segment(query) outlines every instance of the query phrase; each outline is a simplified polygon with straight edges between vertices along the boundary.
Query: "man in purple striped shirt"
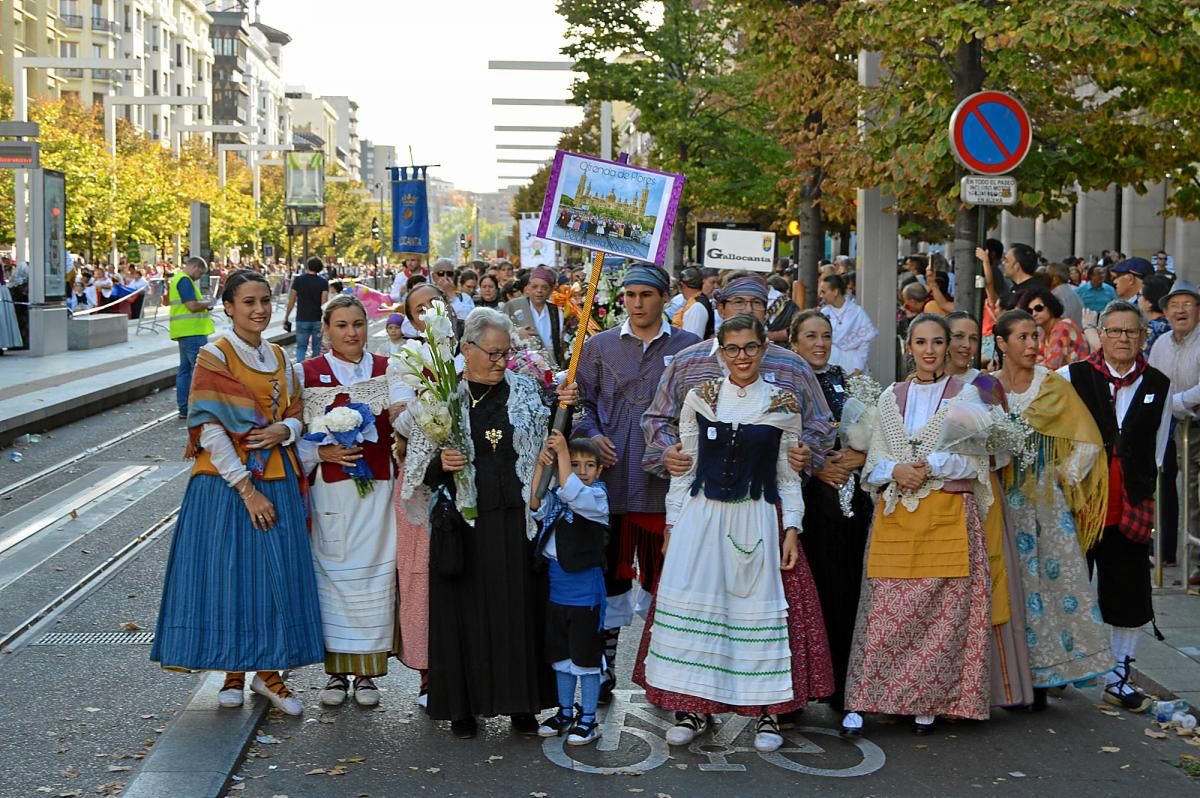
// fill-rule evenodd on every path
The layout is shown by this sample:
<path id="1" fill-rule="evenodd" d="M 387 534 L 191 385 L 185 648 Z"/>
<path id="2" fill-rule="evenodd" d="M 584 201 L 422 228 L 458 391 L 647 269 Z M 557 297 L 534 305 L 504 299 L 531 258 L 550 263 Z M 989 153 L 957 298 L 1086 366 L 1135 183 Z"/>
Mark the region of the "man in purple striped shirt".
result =
<path id="1" fill-rule="evenodd" d="M 642 414 L 653 398 L 663 372 L 677 353 L 700 341 L 696 335 L 670 326 L 663 317 L 663 307 L 669 296 L 669 279 L 660 268 L 638 264 L 626 270 L 622 290 L 627 319 L 621 326 L 586 339 L 575 376 L 580 392 L 580 416 L 573 425 L 573 437 L 589 437 L 600 447 L 605 470 L 602 477 L 608 492 L 610 528 L 606 582 L 609 600 L 605 615 L 606 635 L 606 670 L 602 684 L 602 701 L 606 704 L 615 683 L 614 662 L 620 628 L 632 622 L 633 608 L 632 577 L 636 574 L 645 590 L 652 591 L 658 571 L 651 566 L 660 562 L 668 480 L 641 468 L 645 441 L 640 428 Z"/>
<path id="2" fill-rule="evenodd" d="M 646 471 L 664 477 L 683 474 L 690 467 L 691 458 L 682 454 L 678 433 L 679 413 L 688 391 L 705 381 L 722 378 L 724 373 L 717 351 L 717 344 L 715 340 L 696 344 L 679 353 L 664 372 L 653 400 L 643 415 L 641 424 L 646 444 L 642 464 Z M 803 412 L 802 446 L 789 450 L 789 462 L 797 472 L 812 474 L 820 470 L 826 455 L 833 447 L 835 432 L 833 418 L 816 378 L 806 361 L 789 350 L 774 344 L 769 344 L 760 369 L 764 379 L 796 394 Z M 731 274 L 718 298 L 718 310 L 723 320 L 739 313 L 751 313 L 765 324 L 767 289 L 761 276 L 745 274 L 737 277 Z"/>

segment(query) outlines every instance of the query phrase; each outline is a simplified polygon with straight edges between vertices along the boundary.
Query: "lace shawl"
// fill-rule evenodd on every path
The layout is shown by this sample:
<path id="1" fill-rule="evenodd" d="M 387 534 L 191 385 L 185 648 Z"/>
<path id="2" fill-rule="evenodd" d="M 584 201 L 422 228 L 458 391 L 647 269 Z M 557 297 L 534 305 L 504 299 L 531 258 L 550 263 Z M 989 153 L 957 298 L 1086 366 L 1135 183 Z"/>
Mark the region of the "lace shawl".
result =
<path id="1" fill-rule="evenodd" d="M 326 408 L 341 394 L 347 395 L 351 403 L 361 403 L 367 405 L 376 416 L 389 407 L 389 380 L 386 374 L 347 386 L 324 386 L 304 387 L 302 395 L 304 406 L 303 421 L 307 425 L 325 413 Z"/>
<path id="2" fill-rule="evenodd" d="M 980 402 L 978 391 L 972 385 L 965 385 L 959 394 L 942 404 L 913 438 L 909 438 L 905 430 L 904 419 L 893 386 L 884 390 L 878 402 L 878 415 L 867 458 L 862 471 L 863 475 L 870 474 L 882 461 L 889 460 L 899 463 L 923 462 L 939 447 L 947 417 L 953 404 L 961 402 Z M 911 512 L 915 512 L 921 499 L 944 487 L 945 480 L 933 478 L 927 480 L 914 492 L 903 491 L 893 480 L 880 491 L 884 500 L 884 514 L 891 514 L 899 501 Z M 985 456 L 968 456 L 975 464 L 976 476 L 973 480 L 973 490 L 982 511 L 989 507 L 992 501 L 989 458 Z"/>
<path id="3" fill-rule="evenodd" d="M 533 381 L 527 377 L 506 371 L 505 376 L 509 389 L 507 402 L 508 418 L 513 430 L 513 444 L 517 457 L 515 469 L 522 486 L 522 495 L 527 505 L 530 495 L 532 475 L 539 455 L 546 439 L 550 412 L 542 400 L 542 395 Z M 411 498 L 416 487 L 422 485 L 427 467 L 444 446 L 429 439 L 419 426 L 414 425 L 409 440 L 405 468 L 405 475 L 401 498 L 407 500 Z M 465 452 L 469 461 L 474 461 L 474 450 L 471 436 L 469 413 L 464 413 Z M 537 533 L 537 526 L 531 515 L 526 513 L 526 535 L 532 541 Z M 466 380 L 460 382 L 460 391 L 466 391 Z M 476 479 L 487 477 L 476 473 Z"/>

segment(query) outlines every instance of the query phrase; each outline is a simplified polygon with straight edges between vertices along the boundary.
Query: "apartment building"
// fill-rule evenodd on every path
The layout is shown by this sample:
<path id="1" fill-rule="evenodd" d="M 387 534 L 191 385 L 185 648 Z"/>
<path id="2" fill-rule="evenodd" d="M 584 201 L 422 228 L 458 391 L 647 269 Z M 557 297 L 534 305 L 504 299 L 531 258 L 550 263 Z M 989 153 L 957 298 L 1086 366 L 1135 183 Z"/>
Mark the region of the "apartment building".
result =
<path id="1" fill-rule="evenodd" d="M 338 116 L 334 152 L 338 165 L 346 172 L 359 179 L 361 173 L 361 144 L 358 134 L 358 103 L 346 96 L 322 96 L 321 99 L 331 107 Z"/>
<path id="2" fill-rule="evenodd" d="M 349 153 L 338 147 L 339 114 L 325 98 L 312 95 L 299 88 L 289 88 L 286 95 L 291 105 L 292 117 L 292 127 L 295 134 L 302 134 L 307 147 L 317 145 L 325 151 L 327 171 L 336 165 L 345 173 L 350 171 Z"/>
<path id="3" fill-rule="evenodd" d="M 291 111 L 282 77 L 282 49 L 292 40 L 288 34 L 266 25 L 244 10 L 212 11 L 211 37 L 215 56 L 213 92 L 215 124 L 250 128 L 244 132 L 217 134 L 218 141 L 232 143 L 291 144 Z"/>
<path id="4" fill-rule="evenodd" d="M 58 13 L 59 0 L 0 0 L 0 80 L 12 86 L 15 80 L 15 57 L 55 57 L 60 55 L 60 45 L 64 39 L 61 20 Z M 65 80 L 57 71 L 37 69 L 27 72 L 27 85 L 30 97 L 57 96 Z"/>

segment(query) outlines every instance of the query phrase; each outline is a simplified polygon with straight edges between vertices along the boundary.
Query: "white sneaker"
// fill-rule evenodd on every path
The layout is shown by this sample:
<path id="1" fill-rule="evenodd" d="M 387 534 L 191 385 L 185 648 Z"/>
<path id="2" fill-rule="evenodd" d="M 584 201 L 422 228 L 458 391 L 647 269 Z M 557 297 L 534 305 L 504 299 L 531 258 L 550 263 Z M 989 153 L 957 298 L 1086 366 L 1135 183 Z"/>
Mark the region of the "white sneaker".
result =
<path id="1" fill-rule="evenodd" d="M 780 731 L 777 719 L 772 715 L 767 714 L 759 717 L 756 724 L 756 731 L 754 741 L 754 749 L 759 752 L 775 752 L 782 746 L 784 739 Z"/>
<path id="2" fill-rule="evenodd" d="M 346 677 L 341 675 L 331 675 L 328 680 L 326 686 L 319 692 L 319 699 L 321 704 L 327 706 L 340 706 L 345 702 L 349 686 Z"/>
<path id="3" fill-rule="evenodd" d="M 423 692 L 418 695 L 416 703 L 423 709 L 427 709 L 428 705 L 428 694 Z"/>
<path id="4" fill-rule="evenodd" d="M 237 708 L 243 706 L 244 700 L 244 689 L 230 689 L 219 691 L 217 697 L 218 705 L 223 708 Z"/>
<path id="5" fill-rule="evenodd" d="M 298 698 L 290 694 L 281 696 L 272 691 L 262 679 L 256 674 L 250 685 L 251 690 L 267 699 L 275 707 L 286 714 L 296 716 L 303 715 L 303 705 Z"/>
<path id="6" fill-rule="evenodd" d="M 677 724 L 666 732 L 666 741 L 671 745 L 688 745 L 699 735 L 707 731 L 709 724 L 708 716 L 704 714 L 677 712 L 676 716 Z"/>
<path id="7" fill-rule="evenodd" d="M 368 707 L 373 707 L 378 705 L 380 701 L 380 692 L 370 677 L 356 677 L 354 681 L 354 698 L 356 703 L 361 706 Z"/>
<path id="8" fill-rule="evenodd" d="M 863 717 L 857 712 L 849 712 L 843 717 L 842 724 L 842 734 L 846 736 L 857 736 L 861 735 L 864 725 Z"/>

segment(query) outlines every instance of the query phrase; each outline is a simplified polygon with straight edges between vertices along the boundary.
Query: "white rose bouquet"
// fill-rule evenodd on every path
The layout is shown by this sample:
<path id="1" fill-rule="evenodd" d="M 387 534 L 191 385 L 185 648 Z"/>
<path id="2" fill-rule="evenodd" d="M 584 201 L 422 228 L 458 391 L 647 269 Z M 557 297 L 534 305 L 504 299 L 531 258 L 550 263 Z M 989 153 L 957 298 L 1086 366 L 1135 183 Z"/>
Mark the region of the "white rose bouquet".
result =
<path id="1" fill-rule="evenodd" d="M 375 416 L 366 404 L 350 403 L 343 406 L 329 408 L 325 414 L 313 420 L 304 438 L 322 445 L 337 444 L 347 447 L 355 446 L 364 442 L 379 442 Z M 342 466 L 355 483 L 359 496 L 364 497 L 374 489 L 374 476 L 365 459 L 361 459 L 352 466 Z"/>
<path id="2" fill-rule="evenodd" d="M 408 405 L 415 422 L 429 439 L 443 446 L 451 446 L 467 452 L 463 404 L 458 376 L 454 361 L 454 325 L 443 302 L 437 300 L 420 316 L 425 325 L 424 340 L 411 340 L 393 357 L 398 359 L 402 368 L 401 380 L 416 393 L 416 398 Z M 472 521 L 477 517 L 474 467 L 469 461 L 465 468 L 455 473 L 456 505 L 465 520 Z"/>

